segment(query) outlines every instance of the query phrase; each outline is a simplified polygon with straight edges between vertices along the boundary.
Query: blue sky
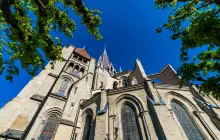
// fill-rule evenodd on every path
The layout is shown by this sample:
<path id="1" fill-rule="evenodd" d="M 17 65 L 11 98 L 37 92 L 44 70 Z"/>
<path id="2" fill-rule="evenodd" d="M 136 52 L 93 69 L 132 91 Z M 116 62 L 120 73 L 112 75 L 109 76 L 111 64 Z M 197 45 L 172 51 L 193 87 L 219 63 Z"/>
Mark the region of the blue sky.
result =
<path id="1" fill-rule="evenodd" d="M 90 8 L 96 8 L 103 12 L 101 16 L 102 20 L 102 24 L 100 27 L 100 32 L 103 37 L 102 41 L 96 41 L 94 37 L 90 35 L 85 27 L 81 25 L 80 18 L 76 16 L 73 10 L 69 15 L 75 20 L 77 25 L 76 30 L 74 33 L 74 38 L 72 39 L 65 37 L 63 33 L 55 32 L 53 34 L 63 40 L 64 45 L 72 44 L 78 47 L 86 46 L 86 49 L 90 56 L 98 59 L 104 49 L 104 45 L 106 45 L 108 56 L 118 72 L 120 65 L 123 70 L 133 70 L 136 58 L 140 59 L 147 74 L 157 73 L 168 63 L 172 65 L 176 71 L 181 64 L 179 59 L 181 43 L 180 41 L 172 41 L 170 38 L 170 32 L 166 31 L 160 34 L 155 33 L 155 29 L 168 19 L 169 10 L 164 11 L 154 8 L 154 0 L 85 0 L 84 3 Z M 5 74 L 0 76 L 0 108 L 9 100 L 15 97 L 29 81 L 32 77 L 27 74 L 24 70 L 20 70 L 20 74 L 18 77 L 14 77 L 13 84 L 5 80 Z"/>

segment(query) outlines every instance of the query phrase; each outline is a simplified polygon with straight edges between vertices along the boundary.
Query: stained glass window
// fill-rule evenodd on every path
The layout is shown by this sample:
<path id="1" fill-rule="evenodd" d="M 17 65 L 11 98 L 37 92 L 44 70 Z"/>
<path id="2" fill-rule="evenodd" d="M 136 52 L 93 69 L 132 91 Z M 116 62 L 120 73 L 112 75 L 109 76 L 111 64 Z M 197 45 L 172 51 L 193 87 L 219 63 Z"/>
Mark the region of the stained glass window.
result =
<path id="1" fill-rule="evenodd" d="M 186 111 L 186 109 L 181 105 L 175 102 L 171 102 L 171 104 L 173 111 L 175 114 L 184 131 L 187 136 L 189 140 L 202 140 L 204 139 L 198 129 L 195 124 Z"/>
<path id="2" fill-rule="evenodd" d="M 122 124 L 123 134 L 123 140 L 140 140 L 142 139 L 141 136 L 138 120 L 136 119 L 138 119 L 136 114 L 134 110 L 131 106 L 125 104 L 122 108 L 121 113 Z"/>
<path id="3" fill-rule="evenodd" d="M 59 90 L 57 94 L 61 96 L 64 96 L 66 90 L 68 86 L 68 82 L 69 84 L 68 80 L 63 80 L 61 83 Z"/>
<path id="4" fill-rule="evenodd" d="M 45 124 L 39 137 L 38 140 L 52 140 L 57 128 L 58 124 L 58 118 L 55 116 L 50 116 L 46 122 L 46 124 Z"/>
<path id="5" fill-rule="evenodd" d="M 90 131 L 92 123 L 92 116 L 91 115 L 87 115 L 85 121 L 84 129 L 83 134 L 83 139 L 81 140 L 89 140 L 90 136 Z"/>

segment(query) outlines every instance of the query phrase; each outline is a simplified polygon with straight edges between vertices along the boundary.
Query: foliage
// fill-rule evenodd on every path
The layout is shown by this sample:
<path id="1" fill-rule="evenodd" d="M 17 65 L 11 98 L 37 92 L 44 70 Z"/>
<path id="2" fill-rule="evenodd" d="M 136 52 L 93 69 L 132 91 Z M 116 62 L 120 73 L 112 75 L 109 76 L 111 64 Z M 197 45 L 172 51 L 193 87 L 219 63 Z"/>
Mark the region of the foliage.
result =
<path id="1" fill-rule="evenodd" d="M 0 42 L 0 76 L 5 69 L 7 73 L 6 79 L 12 81 L 13 76 L 17 76 L 19 73 L 19 68 L 15 65 L 16 61 L 20 61 L 23 68 L 31 75 L 35 75 L 38 70 L 44 68 L 45 62 L 40 52 L 44 52 L 46 58 L 51 60 L 54 62 L 62 59 L 61 52 L 62 49 L 61 44 L 61 40 L 57 37 L 52 36 L 50 32 L 57 29 L 62 32 L 68 37 L 73 37 L 73 32 L 76 26 L 74 21 L 68 16 L 67 8 L 71 8 L 71 10 L 75 11 L 82 19 L 82 23 L 88 28 L 88 32 L 94 36 L 98 40 L 102 39 L 102 37 L 99 33 L 98 27 L 101 23 L 101 18 L 97 15 L 101 12 L 97 10 L 90 10 L 83 4 L 82 0 L 2 0 L 0 6 L 0 29 L 1 33 Z M 64 8 L 61 8 L 55 5 L 59 2 L 63 4 Z M 9 58 L 7 59 L 3 58 L 3 53 L 8 54 Z M 31 15 L 34 15 L 36 18 L 36 22 L 34 19 Z"/>
<path id="2" fill-rule="evenodd" d="M 197 82 L 201 83 L 200 90 L 202 93 L 209 94 L 211 93 L 215 98 L 220 99 L 220 6 L 220 0 L 155 0 L 155 4 L 157 8 L 163 8 L 161 9 L 171 8 L 172 10 L 167 21 L 155 31 L 159 33 L 164 29 L 172 31 L 171 39 L 174 40 L 180 39 L 182 43 L 181 54 L 180 58 L 183 63 L 178 72 L 182 78 L 181 85 L 182 85 L 184 81 Z M 195 49 L 202 50 L 204 51 L 199 52 L 195 57 L 191 58 L 188 56 L 189 51 Z"/>

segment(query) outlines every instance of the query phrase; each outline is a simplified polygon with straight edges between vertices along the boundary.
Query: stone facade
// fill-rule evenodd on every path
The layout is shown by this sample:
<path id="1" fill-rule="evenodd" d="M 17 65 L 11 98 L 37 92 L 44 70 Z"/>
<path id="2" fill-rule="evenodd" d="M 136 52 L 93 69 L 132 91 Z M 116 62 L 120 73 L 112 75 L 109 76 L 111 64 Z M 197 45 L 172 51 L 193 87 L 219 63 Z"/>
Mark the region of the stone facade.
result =
<path id="1" fill-rule="evenodd" d="M 63 48 L 62 54 L 64 59 L 61 63 L 57 61 L 53 69 L 49 63 L 46 67 L 40 74 L 32 79 L 15 98 L 0 109 L 0 140 L 10 139 L 31 140 L 50 140 L 48 139 L 61 140 L 128 140 L 138 139 L 145 140 L 184 140 L 191 139 L 220 140 L 220 102 L 210 96 L 204 96 L 200 95 L 195 85 L 185 85 L 180 89 L 178 83 L 180 79 L 173 68 L 169 64 L 158 73 L 149 75 L 146 74 L 140 60 L 136 59 L 133 71 L 124 71 L 117 72 L 108 57 L 106 49 L 97 62 L 95 59 L 89 56 L 85 49 L 81 48 L 76 48 L 71 45 L 68 47 Z"/>

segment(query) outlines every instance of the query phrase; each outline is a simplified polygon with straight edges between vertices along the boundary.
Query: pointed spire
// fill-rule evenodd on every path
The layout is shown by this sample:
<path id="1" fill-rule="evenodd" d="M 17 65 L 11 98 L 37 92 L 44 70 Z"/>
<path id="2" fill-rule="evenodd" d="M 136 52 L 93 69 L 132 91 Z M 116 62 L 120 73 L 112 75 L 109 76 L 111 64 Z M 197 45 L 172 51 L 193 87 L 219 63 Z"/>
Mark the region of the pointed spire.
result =
<path id="1" fill-rule="evenodd" d="M 122 72 L 122 69 L 120 65 L 119 73 L 120 72 Z"/>
<path id="2" fill-rule="evenodd" d="M 108 67 L 106 66 L 110 65 L 110 63 L 107 53 L 106 49 L 106 45 L 104 45 L 105 47 L 102 57 L 102 59 L 104 67 Z"/>
<path id="3" fill-rule="evenodd" d="M 104 52 L 106 52 L 106 45 L 104 45 L 105 49 L 104 47 Z"/>
<path id="4" fill-rule="evenodd" d="M 97 61 L 101 61 L 102 58 L 100 54 L 99 60 Z"/>

